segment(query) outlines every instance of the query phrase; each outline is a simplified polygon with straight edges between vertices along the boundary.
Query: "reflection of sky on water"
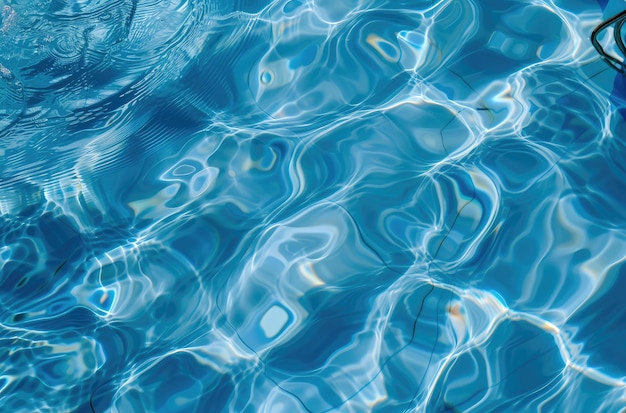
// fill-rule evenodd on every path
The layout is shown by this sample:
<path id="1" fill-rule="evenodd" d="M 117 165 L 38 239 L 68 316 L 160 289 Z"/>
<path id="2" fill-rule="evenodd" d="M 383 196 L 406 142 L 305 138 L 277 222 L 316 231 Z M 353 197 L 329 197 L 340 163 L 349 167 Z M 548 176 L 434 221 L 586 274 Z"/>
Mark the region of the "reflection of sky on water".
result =
<path id="1" fill-rule="evenodd" d="M 624 315 L 619 296 L 624 277 L 624 126 L 618 81 L 588 41 L 591 31 L 604 18 L 598 6 L 589 2 L 455 1 L 274 1 L 233 2 L 116 0 L 108 2 L 9 2 L 0 12 L 0 220 L 1 404 L 12 411 L 236 411 L 385 412 L 408 411 L 619 411 L 625 404 Z M 610 32 L 600 39 L 611 52 Z M 604 16 L 619 12 L 611 1 Z"/>

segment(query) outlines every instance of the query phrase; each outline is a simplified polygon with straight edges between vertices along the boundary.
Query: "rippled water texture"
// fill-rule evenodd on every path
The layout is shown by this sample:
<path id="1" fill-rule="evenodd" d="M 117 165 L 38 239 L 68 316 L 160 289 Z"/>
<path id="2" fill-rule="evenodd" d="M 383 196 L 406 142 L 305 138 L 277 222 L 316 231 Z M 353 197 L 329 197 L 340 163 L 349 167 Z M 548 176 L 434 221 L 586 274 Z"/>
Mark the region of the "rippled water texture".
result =
<path id="1" fill-rule="evenodd" d="M 593 28 L 624 5 L 580 0 L 438 0 L 321 0 L 37 1 L 5 0 L 0 15 L 0 412 L 626 412 L 626 231 L 626 170 L 624 82 L 601 60 L 588 39 Z"/>

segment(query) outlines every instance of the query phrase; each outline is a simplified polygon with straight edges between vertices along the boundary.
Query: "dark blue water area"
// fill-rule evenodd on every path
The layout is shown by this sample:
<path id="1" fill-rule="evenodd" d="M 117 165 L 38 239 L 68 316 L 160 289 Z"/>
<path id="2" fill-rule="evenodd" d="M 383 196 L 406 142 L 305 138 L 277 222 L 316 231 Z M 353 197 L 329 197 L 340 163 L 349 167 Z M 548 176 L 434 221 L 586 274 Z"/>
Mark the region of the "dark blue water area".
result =
<path id="1" fill-rule="evenodd" d="M 599 56 L 589 40 L 594 27 L 623 10 L 622 2 L 607 1 L 431 0 L 93 1 L 9 2 L 0 6 L 0 384 L 0 412 L 382 412 L 626 412 L 626 314 L 621 305 L 625 285 L 626 217 L 626 84 Z M 609 34 L 600 41 L 611 52 L 620 52 Z"/>

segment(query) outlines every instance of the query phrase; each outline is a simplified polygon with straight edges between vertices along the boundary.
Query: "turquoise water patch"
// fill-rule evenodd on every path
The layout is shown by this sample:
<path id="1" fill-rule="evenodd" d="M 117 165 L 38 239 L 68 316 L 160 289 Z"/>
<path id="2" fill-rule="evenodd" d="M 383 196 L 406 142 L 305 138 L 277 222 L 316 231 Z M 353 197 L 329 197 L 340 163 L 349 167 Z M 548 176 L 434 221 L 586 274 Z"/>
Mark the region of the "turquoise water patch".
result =
<path id="1" fill-rule="evenodd" d="M 0 10 L 0 412 L 308 412 L 623 412 L 626 405 L 624 281 L 626 173 L 623 64 L 600 53 L 591 40 L 594 29 L 625 9 L 622 1 L 416 0 L 350 0 L 160 1 L 5 1 Z M 610 56 L 624 56 L 623 17 L 613 21 L 594 38 Z"/>

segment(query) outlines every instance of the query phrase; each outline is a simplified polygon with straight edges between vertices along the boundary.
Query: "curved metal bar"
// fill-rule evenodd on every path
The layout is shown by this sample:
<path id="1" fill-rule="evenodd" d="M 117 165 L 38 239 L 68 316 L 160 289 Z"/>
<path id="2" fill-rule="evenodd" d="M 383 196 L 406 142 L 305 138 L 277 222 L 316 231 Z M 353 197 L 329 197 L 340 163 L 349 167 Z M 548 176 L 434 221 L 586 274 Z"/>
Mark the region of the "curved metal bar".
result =
<path id="1" fill-rule="evenodd" d="M 618 47 L 622 54 L 626 57 L 626 47 L 624 44 L 622 37 L 622 28 L 626 22 L 626 15 L 625 17 L 619 20 L 616 24 L 614 31 L 614 39 Z"/>
<path id="2" fill-rule="evenodd" d="M 606 63 L 610 65 L 614 69 L 624 75 L 626 75 L 626 69 L 623 62 L 605 52 L 598 40 L 598 34 L 613 24 L 616 23 L 614 34 L 614 38 L 618 48 L 626 57 L 626 46 L 623 41 L 621 35 L 621 30 L 626 21 L 626 11 L 623 11 L 607 20 L 596 27 L 591 34 L 591 41 L 594 47 Z"/>

